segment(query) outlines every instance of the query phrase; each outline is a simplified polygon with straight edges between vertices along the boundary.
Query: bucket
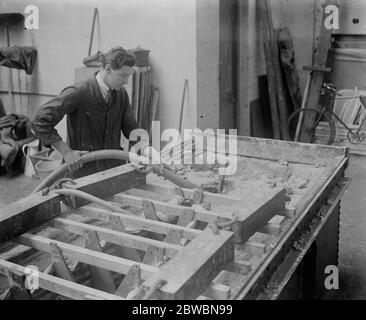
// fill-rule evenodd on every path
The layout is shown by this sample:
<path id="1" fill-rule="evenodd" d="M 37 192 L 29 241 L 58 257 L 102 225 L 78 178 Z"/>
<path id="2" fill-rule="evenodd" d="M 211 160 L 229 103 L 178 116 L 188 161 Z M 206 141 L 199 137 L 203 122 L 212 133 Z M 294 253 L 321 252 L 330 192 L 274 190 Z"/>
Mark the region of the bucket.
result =
<path id="1" fill-rule="evenodd" d="M 57 160 L 42 160 L 36 163 L 35 168 L 36 173 L 38 177 L 42 180 L 44 180 L 48 175 L 61 166 L 61 160 L 55 159 Z"/>
<path id="2" fill-rule="evenodd" d="M 23 144 L 22 151 L 26 159 L 24 174 L 29 177 L 31 177 L 36 174 L 34 166 L 34 164 L 31 157 L 38 153 L 39 152 L 38 148 L 39 142 L 39 140 L 36 140 L 24 145 Z"/>

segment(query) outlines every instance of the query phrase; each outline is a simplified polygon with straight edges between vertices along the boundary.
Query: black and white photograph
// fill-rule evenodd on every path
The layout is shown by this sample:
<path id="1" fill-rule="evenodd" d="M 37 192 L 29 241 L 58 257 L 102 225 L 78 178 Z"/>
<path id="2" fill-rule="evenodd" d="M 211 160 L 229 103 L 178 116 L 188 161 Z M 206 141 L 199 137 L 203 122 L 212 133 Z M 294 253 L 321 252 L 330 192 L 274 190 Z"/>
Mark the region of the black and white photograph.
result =
<path id="1" fill-rule="evenodd" d="M 0 0 L 0 300 L 44 300 L 127 300 L 126 318 L 159 317 L 232 316 L 245 309 L 245 301 L 260 300 L 366 300 L 366 14 L 366 0 Z"/>

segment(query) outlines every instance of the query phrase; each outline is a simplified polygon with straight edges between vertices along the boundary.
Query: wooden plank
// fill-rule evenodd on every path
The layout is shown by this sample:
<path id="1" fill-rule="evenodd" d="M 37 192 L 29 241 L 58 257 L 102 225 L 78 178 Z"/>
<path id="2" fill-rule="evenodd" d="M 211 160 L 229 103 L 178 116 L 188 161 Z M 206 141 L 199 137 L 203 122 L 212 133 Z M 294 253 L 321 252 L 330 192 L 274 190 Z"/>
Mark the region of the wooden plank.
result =
<path id="1" fill-rule="evenodd" d="M 48 221 L 60 214 L 60 196 L 55 194 L 51 194 L 43 196 L 39 193 L 36 193 L 8 205 L 0 208 L 0 244 L 1 244 L 14 238 L 31 229 Z"/>
<path id="2" fill-rule="evenodd" d="M 228 207 L 228 210 L 232 210 L 237 213 L 238 221 L 238 228 L 236 236 L 236 241 L 242 243 L 249 239 L 254 233 L 258 231 L 274 216 L 285 211 L 286 195 L 286 189 L 278 189 L 276 190 L 271 190 L 273 194 L 254 194 L 246 195 L 248 200 L 243 197 L 241 205 L 237 204 L 231 207 Z"/>
<path id="3" fill-rule="evenodd" d="M 146 183 L 146 176 L 136 171 L 131 165 L 127 164 L 100 172 L 84 177 L 75 180 L 76 184 L 73 188 L 85 192 L 102 199 L 107 198 L 117 193 L 142 185 Z M 76 206 L 78 207 L 86 204 L 88 202 L 84 199 L 76 198 Z"/>
<path id="4" fill-rule="evenodd" d="M 323 11 L 323 16 L 321 25 L 320 29 L 319 38 L 316 50 L 314 56 L 313 67 L 326 67 L 328 56 L 328 52 L 331 46 L 332 30 L 325 27 L 324 22 L 327 16 L 324 10 L 327 6 L 332 5 L 337 5 L 338 0 L 328 0 L 324 2 Z M 305 108 L 311 108 L 320 109 L 319 102 L 320 94 L 320 90 L 324 80 L 325 73 L 320 71 L 312 71 L 310 83 L 309 93 L 306 101 Z M 312 138 L 312 129 L 315 119 L 315 115 L 305 115 L 300 137 L 300 142 L 311 142 Z"/>
<path id="5" fill-rule="evenodd" d="M 122 274 L 127 274 L 133 264 L 139 264 L 142 272 L 142 278 L 145 279 L 158 270 L 153 267 L 125 259 L 98 252 L 84 248 L 53 240 L 36 235 L 26 233 L 13 240 L 15 242 L 38 250 L 51 253 L 50 241 L 56 243 L 63 252 L 65 254 L 78 261 L 91 265 L 102 268 Z"/>
<path id="6" fill-rule="evenodd" d="M 20 276 L 16 274 L 7 271 L 7 275 L 9 286 L 9 293 L 14 300 L 31 300 L 31 295 L 29 291 L 27 290 L 23 276 Z"/>
<path id="7" fill-rule="evenodd" d="M 144 104 L 146 80 L 146 72 L 147 71 L 143 70 L 140 75 L 140 82 L 139 89 L 140 87 L 139 93 L 138 118 L 138 123 L 139 127 L 142 127 L 143 121 L 144 116 L 145 118 L 144 109 Z"/>
<path id="8" fill-rule="evenodd" d="M 115 213 L 105 209 L 94 207 L 89 205 L 85 205 L 87 206 L 79 207 L 77 213 L 78 213 L 94 218 L 106 221 L 109 221 L 109 217 L 112 216 L 120 217 L 125 223 L 128 222 L 137 226 L 145 230 L 163 234 L 167 235 L 170 230 L 175 230 L 183 232 L 183 237 L 189 240 L 193 240 L 195 237 L 201 233 L 201 231 L 174 225 L 158 221 L 144 219 L 133 215 L 129 215 L 120 213 Z"/>
<path id="9" fill-rule="evenodd" d="M 126 298 L 131 291 L 139 287 L 141 283 L 141 275 L 140 269 L 138 265 L 133 265 L 130 270 L 124 278 L 119 286 L 116 291 L 115 294 L 122 297 Z"/>
<path id="10" fill-rule="evenodd" d="M 228 300 L 230 297 L 231 292 L 231 288 L 228 286 L 214 282 L 211 286 L 209 286 L 203 294 L 203 295 L 208 297 L 214 300 Z"/>
<path id="11" fill-rule="evenodd" d="M 69 281 L 56 277 L 40 272 L 39 272 L 37 277 L 39 286 L 41 288 L 75 300 L 123 300 L 123 298 L 118 296 L 114 295 Z M 8 261 L 0 259 L 0 269 L 7 271 L 20 276 L 27 276 L 26 268 Z"/>
<path id="12" fill-rule="evenodd" d="M 62 253 L 62 250 L 58 247 L 56 243 L 50 243 L 51 251 L 53 268 L 54 268 L 56 275 L 66 280 L 74 282 L 74 279 L 72 274 L 68 266 Z"/>
<path id="13" fill-rule="evenodd" d="M 205 229 L 195 240 L 191 242 L 172 259 L 162 266 L 159 271 L 145 281 L 143 286 L 147 288 L 152 288 L 156 282 L 163 280 L 167 282 L 161 289 L 161 299 L 194 299 L 201 295 L 211 282 L 227 263 L 234 258 L 234 250 L 233 233 L 225 231 L 221 231 L 216 235 L 209 229 Z"/>
<path id="14" fill-rule="evenodd" d="M 131 248 L 129 247 L 124 244 L 122 245 L 117 245 L 116 248 L 118 256 L 129 259 L 134 261 L 141 262 L 141 258 L 139 254 L 135 249 L 136 248 Z M 109 218 L 110 224 L 113 230 L 126 234 L 126 230 L 120 218 L 121 217 L 116 217 L 110 216 Z"/>
<path id="15" fill-rule="evenodd" d="M 165 239 L 165 242 L 175 244 L 180 244 L 180 243 L 182 236 L 182 231 L 172 230 L 170 230 Z"/>
<path id="16" fill-rule="evenodd" d="M 158 88 L 154 88 L 153 92 L 153 96 L 151 106 L 151 118 L 149 132 L 151 135 L 152 125 L 152 121 L 155 121 L 156 119 L 156 115 L 158 107 L 159 101 L 159 90 Z"/>
<path id="17" fill-rule="evenodd" d="M 260 25 L 263 37 L 263 41 L 265 58 L 266 67 L 268 80 L 268 89 L 270 102 L 272 122 L 273 138 L 277 140 L 281 138 L 280 125 L 278 111 L 278 106 L 276 92 L 276 75 L 273 63 L 273 52 L 272 48 L 273 42 L 273 28 L 270 27 L 268 20 L 269 19 L 267 9 L 268 11 L 266 0 L 259 0 L 259 6 L 261 21 Z"/>
<path id="18" fill-rule="evenodd" d="M 167 249 L 167 255 L 171 256 L 175 255 L 177 251 L 181 250 L 181 246 L 178 246 L 142 237 L 127 233 L 82 223 L 67 219 L 58 218 L 54 219 L 53 223 L 55 227 L 75 234 L 83 235 L 84 231 L 92 231 L 97 232 L 99 238 L 104 241 L 112 243 L 117 245 L 136 249 L 146 251 L 151 244 L 157 247 Z"/>
<path id="19" fill-rule="evenodd" d="M 166 249 L 153 246 L 150 246 L 147 250 L 144 257 L 143 262 L 144 263 L 150 265 L 159 267 L 164 261 L 165 254 L 165 250 Z"/>
<path id="20" fill-rule="evenodd" d="M 322 165 L 327 165 L 336 157 L 345 156 L 347 153 L 345 148 L 339 148 L 332 146 L 323 146 L 311 144 L 306 144 L 297 142 L 281 141 L 269 139 L 256 138 L 225 135 L 218 134 L 215 138 L 226 139 L 226 146 L 229 139 L 237 140 L 237 153 L 232 155 L 261 159 L 264 160 L 284 161 L 303 164 Z M 218 150 L 211 150 L 209 146 L 208 147 L 204 146 L 204 150 L 215 152 Z M 198 134 L 194 134 L 197 136 L 202 136 Z M 227 146 L 225 150 L 229 150 Z"/>
<path id="21" fill-rule="evenodd" d="M 260 242 L 250 241 L 249 241 L 244 244 L 244 248 L 243 249 L 244 251 L 254 255 L 261 256 L 266 253 L 267 248 L 266 244 Z"/>
<path id="22" fill-rule="evenodd" d="M 275 236 L 279 236 L 281 232 L 281 228 L 282 228 L 280 224 L 269 223 L 265 225 L 260 229 L 259 228 L 259 232 Z"/>
<path id="23" fill-rule="evenodd" d="M 234 78 L 235 71 L 234 70 L 234 43 L 237 39 L 234 39 L 235 34 L 234 30 L 235 26 L 235 19 L 233 19 L 236 13 L 235 0 L 220 0 L 219 3 L 220 36 L 219 61 L 219 84 L 220 88 L 219 103 L 219 128 L 224 129 L 230 129 L 235 127 L 234 109 L 235 105 L 234 94 L 234 87 L 235 83 Z M 248 78 L 244 73 L 241 78 L 243 81 Z M 242 39 L 242 45 L 245 45 L 245 39 Z M 245 90 L 242 86 L 240 90 Z"/>
<path id="24" fill-rule="evenodd" d="M 221 217 L 230 220 L 233 218 L 232 215 L 225 213 L 219 213 L 202 209 L 195 208 L 194 210 L 196 219 L 207 222 L 212 222 L 217 220 L 217 217 Z M 174 205 L 172 204 L 166 203 L 159 201 L 152 201 L 156 209 L 168 215 L 179 216 L 184 213 L 185 206 Z M 132 196 L 121 193 L 113 196 L 114 201 L 118 202 L 124 205 L 129 205 L 137 207 L 142 207 L 143 199 L 139 197 Z"/>
<path id="25" fill-rule="evenodd" d="M 250 136 L 251 132 L 250 121 L 250 108 L 249 85 L 249 52 L 248 48 L 249 38 L 249 1 L 245 0 L 239 0 L 238 3 L 238 41 L 238 77 L 237 81 L 238 85 L 238 96 L 236 109 L 237 121 L 236 126 L 238 129 L 238 134 L 242 136 Z"/>
<path id="26" fill-rule="evenodd" d="M 0 208 L 0 244 L 13 238 L 36 227 L 60 214 L 60 196 L 55 194 L 42 195 L 41 192 L 38 192 L 11 204 Z M 147 178 L 143 174 L 136 172 L 133 167 L 129 165 L 125 165 L 111 169 L 85 177 L 76 180 L 75 188 L 101 198 L 105 198 L 132 187 L 136 187 L 145 183 Z M 76 202 L 78 206 L 85 204 L 85 200 L 77 198 Z"/>
<path id="27" fill-rule="evenodd" d="M 171 194 L 168 194 L 146 189 L 143 187 L 146 185 L 142 185 L 137 188 L 132 188 L 124 192 L 127 194 L 141 197 L 152 200 L 156 200 L 165 202 L 170 200 L 173 198 Z"/>
<path id="28" fill-rule="evenodd" d="M 240 200 L 240 198 L 235 198 L 230 196 L 219 194 L 214 194 L 209 192 L 203 191 L 203 195 L 202 202 L 209 202 L 213 204 L 224 205 L 231 205 L 236 202 Z M 175 192 L 176 188 L 168 185 L 156 183 L 148 183 L 138 188 L 164 194 L 168 193 L 172 193 L 176 194 Z M 194 190 L 185 188 L 178 188 L 183 193 L 179 193 L 183 198 L 192 199 L 194 194 Z"/>
<path id="29" fill-rule="evenodd" d="M 299 75 L 296 66 L 295 54 L 293 42 L 291 33 L 289 27 L 284 27 L 279 30 L 278 39 L 279 46 L 280 50 L 280 57 L 282 69 L 283 69 L 292 104 L 291 112 L 293 112 L 301 107 L 302 98 L 300 88 L 300 84 Z"/>
<path id="30" fill-rule="evenodd" d="M 112 273 L 108 270 L 90 265 L 89 264 L 90 275 L 93 287 L 102 291 L 110 293 L 114 293 L 116 290 Z M 95 231 L 85 230 L 84 233 L 85 243 L 85 247 L 92 250 L 103 253 L 98 236 Z"/>
<path id="31" fill-rule="evenodd" d="M 190 222 L 191 223 L 195 216 L 194 210 L 190 208 L 186 208 L 180 216 L 177 222 L 177 225 L 183 226 L 187 226 Z"/>
<path id="32" fill-rule="evenodd" d="M 270 39 L 272 55 L 271 55 L 273 70 L 275 74 L 275 85 L 277 100 L 279 120 L 280 129 L 282 140 L 290 140 L 287 129 L 286 125 L 289 114 L 289 102 L 287 98 L 285 84 L 284 86 L 283 72 L 280 65 L 279 49 L 278 44 L 278 32 L 274 29 L 272 16 L 271 7 L 269 0 L 265 0 L 265 5 L 267 13 L 267 21 L 270 32 Z"/>

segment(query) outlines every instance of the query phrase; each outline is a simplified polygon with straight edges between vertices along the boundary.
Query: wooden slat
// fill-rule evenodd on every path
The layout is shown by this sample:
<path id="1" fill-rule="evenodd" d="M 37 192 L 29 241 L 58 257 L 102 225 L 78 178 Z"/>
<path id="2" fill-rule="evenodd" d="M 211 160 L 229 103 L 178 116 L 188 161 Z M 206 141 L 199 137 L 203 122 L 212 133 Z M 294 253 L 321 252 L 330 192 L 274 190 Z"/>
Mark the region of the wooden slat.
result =
<path id="1" fill-rule="evenodd" d="M 116 289 L 113 277 L 112 272 L 103 268 L 96 267 L 89 264 L 90 275 L 93 287 L 102 291 L 110 293 L 114 293 Z M 100 243 L 97 233 L 94 231 L 86 230 L 84 231 L 85 245 L 86 248 L 97 252 L 103 252 Z"/>
<path id="2" fill-rule="evenodd" d="M 57 244 L 51 242 L 50 245 L 51 246 L 52 264 L 55 271 L 56 275 L 66 280 L 71 281 L 73 282 L 74 280 L 73 276 L 66 262 L 61 249 L 57 246 Z"/>
<path id="3" fill-rule="evenodd" d="M 335 157 L 344 156 L 346 155 L 346 148 L 337 148 L 333 146 L 321 146 L 314 144 L 307 144 L 296 142 L 281 141 L 277 140 L 258 138 L 216 134 L 216 138 L 225 139 L 226 143 L 226 150 L 230 151 L 228 147 L 228 142 L 230 138 L 237 146 L 236 153 L 230 153 L 235 157 L 239 156 L 259 159 L 264 160 L 284 161 L 302 164 L 321 165 L 328 165 Z M 212 150 L 209 145 L 204 145 L 204 151 L 208 151 L 217 152 L 217 150 Z M 195 138 L 199 137 L 203 139 L 203 134 L 194 134 Z"/>
<path id="4" fill-rule="evenodd" d="M 234 48 L 233 44 L 236 40 L 234 31 L 235 25 L 233 17 L 236 13 L 236 6 L 235 8 L 236 1 L 232 0 L 219 0 L 220 29 L 219 34 L 220 39 L 219 64 L 219 72 L 220 76 L 219 79 L 220 91 L 219 100 L 220 98 L 219 107 L 219 128 L 226 129 L 235 128 L 234 108 L 235 103 L 233 98 L 234 94 L 234 90 L 235 83 L 234 79 L 235 71 L 233 67 L 234 63 Z M 242 41 L 243 45 L 245 44 L 244 38 Z M 240 90 L 244 90 L 242 86 Z"/>
<path id="5" fill-rule="evenodd" d="M 182 247 L 177 245 L 175 245 L 138 236 L 113 230 L 91 225 L 78 222 L 68 219 L 57 218 L 52 221 L 55 227 L 69 232 L 77 234 L 82 235 L 84 231 L 92 231 L 97 232 L 98 236 L 101 240 L 123 246 L 125 246 L 136 249 L 146 251 L 149 246 L 153 245 L 157 247 L 167 249 L 167 255 L 172 256 L 178 252 Z"/>
<path id="6" fill-rule="evenodd" d="M 84 248 L 53 240 L 36 235 L 26 233 L 13 240 L 15 242 L 42 251 L 47 252 L 51 252 L 50 242 L 56 243 L 63 253 L 74 259 L 87 264 L 123 274 L 127 274 L 131 266 L 138 263 L 133 261 L 98 252 Z M 148 265 L 140 264 L 139 265 L 141 269 L 142 277 L 144 280 L 158 270 L 157 269 Z"/>
<path id="7" fill-rule="evenodd" d="M 115 293 L 117 295 L 123 297 L 127 297 L 130 292 L 136 288 L 140 286 L 141 282 L 140 273 L 140 269 L 138 265 L 133 265 L 127 275 L 124 278 L 117 289 Z"/>
<path id="8" fill-rule="evenodd" d="M 332 29 L 327 29 L 324 24 L 327 15 L 323 9 L 323 15 L 318 41 L 317 47 L 314 56 L 313 67 L 326 67 L 328 56 L 328 52 L 331 46 Z M 305 108 L 312 108 L 319 109 L 320 90 L 324 80 L 325 73 L 320 71 L 312 71 L 308 96 L 305 104 Z M 315 115 L 305 115 L 300 137 L 300 141 L 305 142 L 311 142 L 312 136 L 311 127 L 312 129 L 315 119 Z M 337 0 L 327 0 L 324 4 L 324 9 L 330 5 L 337 5 Z"/>
<path id="9" fill-rule="evenodd" d="M 38 192 L 11 204 L 0 208 L 0 244 L 13 238 L 36 227 L 60 214 L 60 196 L 54 194 L 42 195 Z M 106 198 L 114 194 L 146 183 L 146 176 L 138 172 L 130 165 L 125 165 L 114 168 L 82 178 L 76 180 L 75 189 L 80 190 L 101 198 Z M 76 201 L 77 206 L 85 204 L 85 200 L 77 198 Z"/>
<path id="10" fill-rule="evenodd" d="M 203 191 L 203 197 L 202 202 L 209 202 L 213 204 L 224 205 L 232 205 L 233 203 L 238 202 L 241 198 L 237 198 L 220 194 L 213 194 L 209 192 Z M 175 187 L 167 185 L 156 183 L 148 183 L 139 187 L 139 188 L 165 194 L 168 193 L 174 193 Z M 185 198 L 193 198 L 194 190 L 185 188 L 178 188 L 182 191 Z"/>
<path id="11" fill-rule="evenodd" d="M 265 225 L 260 229 L 259 228 L 259 232 L 275 236 L 278 236 L 281 232 L 281 225 L 279 224 L 269 223 Z"/>
<path id="12" fill-rule="evenodd" d="M 43 196 L 39 193 L 28 196 L 7 206 L 0 207 L 0 244 L 10 240 L 33 228 L 46 222 L 60 214 L 60 195 L 51 194 Z"/>
<path id="13" fill-rule="evenodd" d="M 164 280 L 167 282 L 161 289 L 162 299 L 195 299 L 200 295 L 227 263 L 234 258 L 234 250 L 233 233 L 221 230 L 218 234 L 214 234 L 211 229 L 206 229 L 195 240 L 191 242 L 172 259 L 162 266 L 158 272 L 144 282 L 143 286 L 149 288 L 153 287 L 159 280 Z"/>
<path id="14" fill-rule="evenodd" d="M 238 233 L 235 238 L 239 242 L 244 242 L 250 238 L 253 234 L 261 229 L 272 217 L 286 211 L 285 210 L 286 196 L 286 189 L 272 190 L 272 194 L 264 194 L 266 195 L 254 194 L 246 195 L 248 202 L 245 197 L 240 201 L 242 201 L 241 205 L 236 204 L 228 209 L 237 212 L 238 216 L 238 222 L 240 223 Z"/>
<path id="15" fill-rule="evenodd" d="M 72 282 L 56 277 L 40 272 L 38 274 L 39 287 L 45 290 L 47 290 L 72 299 L 79 300 L 123 300 L 123 298 L 118 296 L 106 293 L 102 291 L 91 288 Z M 26 268 L 22 266 L 15 264 L 5 260 L 0 259 L 0 269 L 22 276 L 26 275 Z"/>
<path id="16" fill-rule="evenodd" d="M 223 218 L 230 219 L 234 218 L 229 214 L 223 213 L 219 213 L 202 209 L 195 208 L 195 219 L 207 222 L 211 222 L 216 221 L 218 216 Z M 172 204 L 166 203 L 159 201 L 152 201 L 156 209 L 168 215 L 180 216 L 184 212 L 185 206 L 174 205 Z M 129 205 L 138 207 L 142 207 L 143 198 L 137 197 L 132 196 L 121 193 L 117 194 L 113 197 L 114 201 L 118 202 L 124 205 Z"/>
<path id="17" fill-rule="evenodd" d="M 131 248 L 127 246 L 123 245 L 117 245 L 116 248 L 116 255 L 120 256 L 120 257 L 129 259 L 134 261 L 141 262 L 141 258 L 139 254 L 135 248 Z M 109 219 L 110 225 L 113 230 L 126 234 L 126 230 L 124 226 L 120 217 L 114 217 L 110 216 Z"/>
<path id="18" fill-rule="evenodd" d="M 85 205 L 87 206 L 80 207 L 77 212 L 83 215 L 98 219 L 105 221 L 109 221 L 109 216 L 113 216 L 120 217 L 125 223 L 127 222 L 143 229 L 146 230 L 167 235 L 170 230 L 175 230 L 183 232 L 183 237 L 189 240 L 192 240 L 201 233 L 201 231 L 175 225 L 157 221 L 144 219 L 133 215 L 129 215 L 125 214 L 112 212 L 108 210 L 101 208 L 96 207 L 89 205 Z"/>
<path id="19" fill-rule="evenodd" d="M 228 286 L 214 282 L 211 286 L 209 286 L 203 294 L 203 295 L 215 300 L 228 300 L 230 297 L 231 292 L 231 288 Z"/>
<path id="20" fill-rule="evenodd" d="M 260 242 L 250 241 L 249 241 L 244 244 L 244 251 L 254 255 L 260 256 L 266 253 L 267 248 L 266 244 Z"/>
<path id="21" fill-rule="evenodd" d="M 142 185 L 146 183 L 146 176 L 136 171 L 131 165 L 127 164 L 100 172 L 75 180 L 77 184 L 73 188 L 90 194 L 99 198 L 105 199 L 117 193 Z M 84 205 L 89 201 L 83 200 L 85 199 L 76 198 L 76 206 L 78 207 Z"/>
<path id="22" fill-rule="evenodd" d="M 236 108 L 236 126 L 238 129 L 238 135 L 251 136 L 250 107 L 249 84 L 249 52 L 248 48 L 249 38 L 249 1 L 245 0 L 238 0 L 238 28 L 237 38 L 238 44 L 237 48 L 238 62 L 237 82 L 240 89 L 238 92 L 238 96 Z"/>

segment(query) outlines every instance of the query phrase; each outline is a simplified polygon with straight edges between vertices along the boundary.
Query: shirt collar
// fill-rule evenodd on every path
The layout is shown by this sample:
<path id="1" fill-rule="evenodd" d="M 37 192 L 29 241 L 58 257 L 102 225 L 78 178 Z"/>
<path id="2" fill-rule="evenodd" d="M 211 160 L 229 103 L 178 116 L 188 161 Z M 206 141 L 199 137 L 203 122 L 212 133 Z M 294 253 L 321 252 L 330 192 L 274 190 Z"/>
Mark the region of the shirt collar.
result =
<path id="1" fill-rule="evenodd" d="M 100 72 L 98 72 L 98 74 L 96 76 L 96 80 L 103 96 L 105 99 L 110 89 L 105 83 L 101 77 L 100 74 Z"/>

